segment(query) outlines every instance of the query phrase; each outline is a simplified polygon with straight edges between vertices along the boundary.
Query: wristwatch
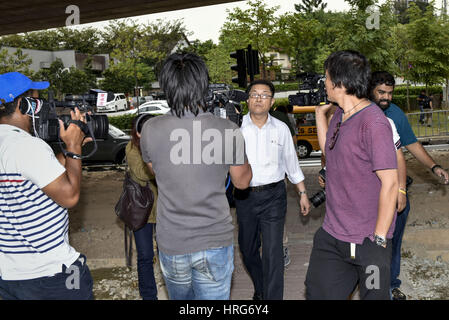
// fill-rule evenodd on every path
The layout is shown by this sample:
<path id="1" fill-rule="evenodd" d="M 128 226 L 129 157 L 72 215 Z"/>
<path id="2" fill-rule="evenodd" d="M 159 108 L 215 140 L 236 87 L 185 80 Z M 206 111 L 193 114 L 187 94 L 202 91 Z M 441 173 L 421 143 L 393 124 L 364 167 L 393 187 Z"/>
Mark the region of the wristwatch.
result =
<path id="1" fill-rule="evenodd" d="M 379 246 L 386 247 L 387 243 L 386 238 L 383 237 L 376 234 L 374 236 L 374 243 Z"/>
<path id="2" fill-rule="evenodd" d="M 438 168 L 442 169 L 442 167 L 440 165 L 436 164 L 431 168 L 431 170 L 435 175 L 435 169 Z"/>
<path id="3" fill-rule="evenodd" d="M 307 191 L 305 190 L 303 191 L 298 191 L 299 196 L 303 195 L 301 194 L 307 195 Z"/>

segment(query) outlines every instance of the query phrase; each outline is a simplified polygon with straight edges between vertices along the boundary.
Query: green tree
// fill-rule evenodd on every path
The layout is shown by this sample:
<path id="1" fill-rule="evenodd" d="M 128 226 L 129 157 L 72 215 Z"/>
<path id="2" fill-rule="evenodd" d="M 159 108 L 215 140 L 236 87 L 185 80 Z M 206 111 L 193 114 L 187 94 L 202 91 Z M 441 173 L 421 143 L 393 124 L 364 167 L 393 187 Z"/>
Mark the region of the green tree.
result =
<path id="1" fill-rule="evenodd" d="M 347 2 L 351 5 L 352 9 L 352 10 L 365 11 L 368 7 L 373 5 L 377 3 L 377 0 L 344 0 Z"/>
<path id="2" fill-rule="evenodd" d="M 148 41 L 152 41 L 147 38 L 143 27 L 133 22 L 125 21 L 117 21 L 111 22 L 107 28 L 110 35 L 113 35 L 110 40 L 110 44 L 113 48 L 110 55 L 113 60 L 111 67 L 112 71 L 105 74 L 105 78 L 112 75 L 121 77 L 116 80 L 123 81 L 129 77 L 133 77 L 134 81 L 134 90 L 141 86 L 149 86 L 148 77 L 139 71 L 143 69 L 153 74 L 153 70 L 145 64 L 144 59 L 157 59 L 160 53 L 150 49 L 148 45 Z M 109 78 L 106 83 L 111 83 Z M 133 92 L 128 90 L 125 92 Z M 135 96 L 138 93 L 134 92 Z M 156 42 L 159 40 L 153 40 Z"/>
<path id="3" fill-rule="evenodd" d="M 31 57 L 30 59 L 26 53 L 25 55 L 21 49 L 17 49 L 13 54 L 9 54 L 8 49 L 2 49 L 0 52 L 0 74 L 11 72 L 20 72 L 30 77 L 34 74 L 29 68 L 32 62 Z"/>
<path id="4" fill-rule="evenodd" d="M 229 52 L 224 45 L 218 45 L 210 50 L 206 53 L 205 58 L 206 63 L 208 67 L 210 79 L 210 83 L 228 83 L 228 84 L 232 82 L 232 72 L 230 68 L 233 63 L 232 59 L 230 57 Z"/>
<path id="5" fill-rule="evenodd" d="M 316 11 L 324 11 L 327 7 L 327 3 L 323 2 L 323 0 L 302 0 L 302 3 L 298 4 L 295 4 L 295 10 L 300 13 L 309 14 L 311 14 Z"/>
<path id="6" fill-rule="evenodd" d="M 206 57 L 211 51 L 212 50 L 217 48 L 217 46 L 212 40 L 208 40 L 203 42 L 199 40 L 194 40 L 196 41 L 191 42 L 189 46 L 178 51 L 194 53 L 206 60 Z"/>
<path id="7" fill-rule="evenodd" d="M 130 66 L 125 63 L 118 63 L 111 65 L 108 69 L 104 71 L 103 75 L 104 79 L 100 83 L 100 88 L 107 91 L 128 93 L 133 93 L 135 88 L 135 76 L 133 68 L 135 66 Z M 136 67 L 136 72 L 137 76 L 140 80 L 144 88 L 149 89 L 151 81 L 154 81 L 154 76 L 152 71 L 150 67 L 144 64 L 138 64 Z"/>
<path id="8" fill-rule="evenodd" d="M 303 14 L 293 13 L 288 13 L 281 16 L 279 20 L 279 27 L 277 41 L 278 46 L 293 59 L 293 70 L 296 75 L 302 72 L 320 72 L 322 65 L 317 65 L 317 56 L 324 48 L 321 40 L 325 33 L 324 25 L 319 21 Z"/>
<path id="9" fill-rule="evenodd" d="M 52 51 L 61 50 L 75 50 L 75 51 L 89 54 L 104 53 L 104 41 L 102 41 L 100 33 L 96 28 L 85 28 L 80 30 L 64 27 L 51 30 L 37 31 L 20 34 L 4 36 L 0 38 L 0 45 L 21 48 Z"/>
<path id="10" fill-rule="evenodd" d="M 274 36 L 278 25 L 278 18 L 274 15 L 280 6 L 269 7 L 261 0 L 248 0 L 246 4 L 250 7 L 246 10 L 237 7 L 233 11 L 227 10 L 228 15 L 226 21 L 221 29 L 220 37 L 220 41 L 229 51 L 229 52 L 245 48 L 251 43 L 252 49 L 259 51 L 259 60 L 261 61 L 263 70 L 262 77 L 267 78 L 267 67 L 270 60 L 266 53 L 271 51 L 275 42 Z"/>
<path id="11" fill-rule="evenodd" d="M 432 0 L 424 14 L 418 6 L 412 3 L 408 11 L 410 20 L 409 24 L 405 25 L 406 34 L 409 40 L 410 45 L 407 54 L 409 58 L 410 66 L 409 76 L 411 81 L 424 83 L 426 86 L 437 84 L 442 82 L 449 77 L 449 67 L 447 62 L 449 61 L 449 36 L 447 32 L 448 25 L 444 17 L 437 17 L 436 12 L 435 4 Z"/>
<path id="12" fill-rule="evenodd" d="M 408 1 L 402 0 L 400 1 L 395 1 L 394 6 L 395 11 L 398 17 L 398 19 L 399 23 L 404 24 L 408 24 L 410 21 L 407 13 L 408 7 Z M 414 2 L 421 10 L 424 13 L 426 11 L 428 4 L 426 1 L 418 0 Z"/>
<path id="13" fill-rule="evenodd" d="M 96 28 L 84 28 L 80 30 L 71 28 L 57 28 L 60 49 L 67 50 L 74 50 L 78 52 L 89 54 L 95 54 L 104 53 L 103 51 L 101 35 Z"/>
<path id="14" fill-rule="evenodd" d="M 146 40 L 147 49 L 154 53 L 146 56 L 143 60 L 144 62 L 153 67 L 156 78 L 158 78 L 163 63 L 167 56 L 176 50 L 188 45 L 187 37 L 191 35 L 184 26 L 184 21 L 180 19 L 169 21 L 159 19 L 144 26 L 144 32 Z"/>
<path id="15" fill-rule="evenodd" d="M 18 34 L 14 34 L 12 35 L 8 35 L 0 37 L 0 47 L 2 46 L 6 46 L 18 48 L 27 48 L 26 43 L 24 39 L 23 35 Z"/>
<path id="16" fill-rule="evenodd" d="M 56 59 L 50 66 L 48 69 L 41 69 L 32 77 L 37 80 L 44 80 L 49 82 L 50 84 L 49 90 L 53 91 L 57 99 L 62 99 L 64 95 L 69 93 L 76 94 L 83 94 L 93 87 L 94 83 L 92 77 L 83 70 L 78 69 L 75 67 L 65 68 L 61 59 Z"/>
<path id="17" fill-rule="evenodd" d="M 409 92 L 411 76 L 410 73 L 410 61 L 409 52 L 411 48 L 411 44 L 410 39 L 407 34 L 406 26 L 399 23 L 393 29 L 392 36 L 393 34 L 393 54 L 395 58 L 395 62 L 394 66 L 395 68 L 391 70 L 394 74 L 402 77 L 406 80 L 407 86 L 407 109 L 410 113 L 411 110 L 410 105 Z"/>
<path id="18" fill-rule="evenodd" d="M 393 54 L 393 50 L 392 31 L 397 22 L 393 13 L 391 0 L 381 5 L 377 5 L 377 1 L 347 0 L 352 6 L 346 19 L 339 21 L 336 30 L 336 37 L 332 47 L 333 51 L 350 49 L 358 51 L 365 55 L 369 60 L 373 71 L 380 70 L 392 70 L 394 67 L 395 58 Z M 369 5 L 378 7 L 378 12 L 373 13 L 366 10 Z M 376 19 L 379 24 L 376 24 Z"/>
<path id="19" fill-rule="evenodd" d="M 106 79 L 102 86 L 116 87 L 120 80 L 127 84 L 130 76 L 134 78 L 134 88 L 140 87 L 151 88 L 151 82 L 156 79 L 163 61 L 176 47 L 176 45 L 186 38 L 185 34 L 186 30 L 181 19 L 169 22 L 165 22 L 161 20 L 144 25 L 128 20 L 123 21 L 112 21 L 103 33 L 103 37 L 105 42 L 109 48 L 111 57 L 113 61 L 110 72 L 105 73 L 105 77 L 116 76 L 122 77 L 118 79 Z M 121 92 L 132 92 L 127 89 Z"/>

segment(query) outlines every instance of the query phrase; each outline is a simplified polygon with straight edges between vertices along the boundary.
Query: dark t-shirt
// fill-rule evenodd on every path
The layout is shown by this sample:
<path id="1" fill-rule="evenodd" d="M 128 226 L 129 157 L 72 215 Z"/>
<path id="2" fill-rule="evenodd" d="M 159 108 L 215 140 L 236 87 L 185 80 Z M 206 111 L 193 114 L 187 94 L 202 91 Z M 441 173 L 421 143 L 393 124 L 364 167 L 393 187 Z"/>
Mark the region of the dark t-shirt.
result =
<path id="1" fill-rule="evenodd" d="M 196 117 L 190 112 L 181 118 L 169 114 L 156 117 L 147 121 L 142 129 L 141 146 L 143 160 L 147 163 L 151 162 L 156 176 L 159 194 L 157 205 L 157 241 L 160 250 L 169 255 L 181 255 L 229 245 L 233 244 L 233 225 L 228 202 L 225 192 L 226 177 L 231 165 L 241 165 L 245 163 L 246 156 L 243 136 L 237 125 L 228 120 L 219 118 L 209 113 L 201 113 Z"/>
<path id="2" fill-rule="evenodd" d="M 418 104 L 424 108 L 425 109 L 429 109 L 431 108 L 430 104 L 431 98 L 423 94 L 420 94 L 418 97 Z"/>
<path id="3" fill-rule="evenodd" d="M 397 129 L 398 133 L 400 137 L 401 143 L 404 147 L 414 143 L 418 141 L 408 121 L 407 117 L 401 109 L 396 105 L 390 102 L 390 106 L 383 112 L 388 118 L 392 119 Z"/>

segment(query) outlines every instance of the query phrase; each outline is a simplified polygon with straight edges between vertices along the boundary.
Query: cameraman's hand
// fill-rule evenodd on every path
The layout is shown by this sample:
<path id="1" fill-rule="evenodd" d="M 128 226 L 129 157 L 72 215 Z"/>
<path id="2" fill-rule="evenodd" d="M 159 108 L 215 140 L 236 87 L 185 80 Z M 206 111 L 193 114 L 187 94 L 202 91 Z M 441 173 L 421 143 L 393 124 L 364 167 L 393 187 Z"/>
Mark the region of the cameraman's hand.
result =
<path id="1" fill-rule="evenodd" d="M 316 106 L 315 111 L 316 115 L 319 116 L 326 116 L 330 109 L 331 110 L 334 105 L 331 102 L 330 104 L 324 105 Z"/>
<path id="2" fill-rule="evenodd" d="M 318 176 L 318 180 L 320 187 L 324 189 L 325 187 L 325 183 L 324 179 L 320 176 Z"/>
<path id="3" fill-rule="evenodd" d="M 85 139 L 85 135 L 81 129 L 76 125 L 72 123 L 65 130 L 64 123 L 59 119 L 60 129 L 60 138 L 66 145 L 67 150 L 79 154 L 81 151 L 81 147 L 86 143 L 93 140 L 90 137 Z M 71 111 L 71 120 L 78 120 L 82 121 L 86 123 L 85 115 L 81 114 L 78 108 L 75 108 L 75 112 Z"/>

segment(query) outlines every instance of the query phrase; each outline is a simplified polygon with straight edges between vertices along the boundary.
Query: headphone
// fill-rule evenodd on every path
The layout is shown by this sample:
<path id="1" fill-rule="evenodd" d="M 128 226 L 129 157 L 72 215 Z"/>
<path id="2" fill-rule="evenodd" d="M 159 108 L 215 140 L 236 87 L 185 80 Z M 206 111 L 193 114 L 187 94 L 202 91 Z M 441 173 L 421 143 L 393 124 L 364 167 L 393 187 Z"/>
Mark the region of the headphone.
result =
<path id="1" fill-rule="evenodd" d="M 145 122 L 154 116 L 150 115 L 151 114 L 142 114 L 137 117 L 137 118 L 135 126 L 137 133 L 141 134 L 142 129 Z"/>
<path id="2" fill-rule="evenodd" d="M 39 99 L 28 97 L 22 97 L 21 102 L 20 100 L 19 108 L 22 114 L 26 114 L 31 116 L 35 114 L 39 113 L 43 104 L 43 101 Z"/>

